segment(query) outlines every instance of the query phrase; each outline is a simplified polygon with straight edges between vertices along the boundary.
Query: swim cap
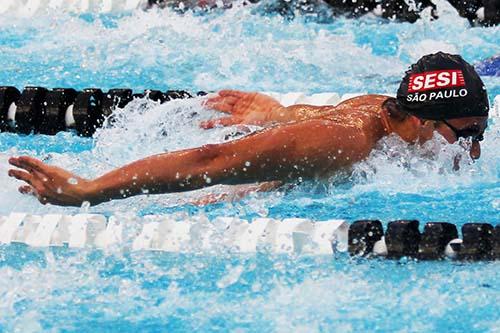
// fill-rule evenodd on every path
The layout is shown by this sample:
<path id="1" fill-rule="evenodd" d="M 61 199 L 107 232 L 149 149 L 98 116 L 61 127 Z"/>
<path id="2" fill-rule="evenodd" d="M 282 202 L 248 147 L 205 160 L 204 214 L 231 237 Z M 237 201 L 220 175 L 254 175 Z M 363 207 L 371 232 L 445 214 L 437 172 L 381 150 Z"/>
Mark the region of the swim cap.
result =
<path id="1" fill-rule="evenodd" d="M 401 110 L 423 119 L 438 120 L 479 116 L 488 116 L 489 104 L 487 93 L 483 83 L 475 69 L 460 56 L 440 52 L 438 53 L 424 56 L 406 72 L 397 93 L 397 103 Z"/>

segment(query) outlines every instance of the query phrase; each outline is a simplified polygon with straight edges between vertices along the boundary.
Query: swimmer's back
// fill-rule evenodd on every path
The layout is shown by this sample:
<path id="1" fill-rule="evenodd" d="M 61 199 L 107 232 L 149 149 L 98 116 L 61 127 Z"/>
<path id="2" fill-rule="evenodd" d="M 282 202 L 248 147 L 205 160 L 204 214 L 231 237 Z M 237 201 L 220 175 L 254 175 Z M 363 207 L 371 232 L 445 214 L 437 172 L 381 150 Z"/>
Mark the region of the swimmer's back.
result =
<path id="1" fill-rule="evenodd" d="M 345 100 L 330 110 L 332 111 L 325 114 L 323 118 L 330 120 L 343 125 L 356 128 L 366 133 L 378 133 L 381 131 L 373 131 L 373 129 L 382 127 L 381 117 L 380 115 L 384 108 L 384 103 L 392 97 L 381 95 L 364 95 Z M 374 138 L 374 140 L 378 140 L 380 138 Z"/>

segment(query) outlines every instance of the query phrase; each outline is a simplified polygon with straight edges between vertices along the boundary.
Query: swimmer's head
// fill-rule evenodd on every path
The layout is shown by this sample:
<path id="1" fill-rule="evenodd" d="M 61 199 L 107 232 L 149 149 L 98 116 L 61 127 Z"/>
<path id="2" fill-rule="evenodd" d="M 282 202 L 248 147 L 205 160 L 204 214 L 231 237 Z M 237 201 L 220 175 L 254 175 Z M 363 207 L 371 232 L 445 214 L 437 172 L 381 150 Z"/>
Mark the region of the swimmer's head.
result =
<path id="1" fill-rule="evenodd" d="M 480 143 L 487 125 L 489 106 L 488 96 L 483 83 L 475 69 L 458 55 L 452 55 L 440 52 L 435 54 L 424 56 L 406 72 L 398 91 L 396 100 L 392 103 L 387 103 L 386 108 L 394 123 L 394 127 L 399 127 L 398 133 L 409 142 L 417 139 L 421 142 L 431 139 L 435 131 L 441 134 L 448 142 L 452 143 L 464 138 L 470 141 L 469 149 L 471 157 L 475 159 L 479 158 L 481 151 Z"/>
<path id="2" fill-rule="evenodd" d="M 489 103 L 487 93 L 483 83 L 473 66 L 468 63 L 460 56 L 439 52 L 439 53 L 427 55 L 423 57 L 407 71 L 401 83 L 397 93 L 397 105 L 403 111 L 421 119 L 432 120 L 445 120 L 472 117 L 488 117 Z"/>

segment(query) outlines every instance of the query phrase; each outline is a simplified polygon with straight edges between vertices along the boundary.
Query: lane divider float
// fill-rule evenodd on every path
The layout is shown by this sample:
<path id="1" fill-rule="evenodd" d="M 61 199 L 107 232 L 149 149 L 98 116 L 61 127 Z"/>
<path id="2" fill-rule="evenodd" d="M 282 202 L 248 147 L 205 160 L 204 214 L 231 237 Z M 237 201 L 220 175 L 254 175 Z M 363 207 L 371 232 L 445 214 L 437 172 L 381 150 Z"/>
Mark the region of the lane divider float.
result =
<path id="1" fill-rule="evenodd" d="M 116 246 L 126 247 L 133 251 L 148 250 L 170 252 L 206 252 L 225 250 L 236 253 L 248 253 L 263 252 L 291 254 L 329 255 L 337 253 L 348 253 L 352 256 L 375 257 L 385 257 L 390 259 L 411 258 L 422 260 L 433 260 L 447 258 L 459 260 L 491 260 L 500 259 L 500 225 L 493 226 L 487 223 L 467 223 L 462 226 L 460 239 L 457 228 L 454 224 L 443 222 L 430 222 L 426 223 L 421 234 L 418 220 L 400 220 L 388 222 L 385 231 L 381 222 L 377 220 L 359 220 L 350 224 L 344 220 L 313 221 L 309 219 L 291 218 L 280 220 L 268 218 L 257 218 L 251 221 L 233 217 L 218 217 L 212 220 L 202 215 L 189 217 L 174 215 L 159 215 L 129 218 L 94 214 L 60 215 L 62 214 L 34 215 L 23 213 L 13 213 L 9 215 L 0 217 L 0 244 L 22 243 L 34 247 L 66 246 L 70 248 L 93 248 L 104 249 Z M 126 235 L 125 230 L 134 230 L 133 225 L 140 226 L 132 235 Z"/>

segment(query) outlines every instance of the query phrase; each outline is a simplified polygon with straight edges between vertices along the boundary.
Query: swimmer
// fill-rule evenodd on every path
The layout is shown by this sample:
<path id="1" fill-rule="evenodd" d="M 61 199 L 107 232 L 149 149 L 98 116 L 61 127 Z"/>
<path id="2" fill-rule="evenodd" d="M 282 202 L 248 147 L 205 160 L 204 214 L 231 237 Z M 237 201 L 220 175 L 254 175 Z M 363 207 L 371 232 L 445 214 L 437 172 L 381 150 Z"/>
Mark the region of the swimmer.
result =
<path id="1" fill-rule="evenodd" d="M 154 194 L 190 191 L 218 184 L 247 184 L 267 182 L 290 183 L 308 179 L 320 179 L 350 168 L 367 157 L 380 139 L 391 134 L 399 135 L 406 142 L 419 144 L 431 139 L 436 131 L 452 144 L 461 138 L 468 138 L 471 158 L 480 158 L 480 143 L 487 125 L 489 106 L 487 94 L 482 81 L 472 66 L 459 56 L 441 53 L 423 57 L 407 71 L 398 90 L 397 98 L 378 95 L 366 95 L 347 100 L 336 106 L 296 105 L 285 107 L 272 98 L 262 94 L 228 90 L 220 91 L 218 96 L 207 99 L 207 106 L 227 114 L 226 117 L 201 123 L 204 128 L 242 124 L 262 125 L 264 129 L 237 140 L 151 156 L 121 167 L 94 179 L 84 179 L 56 166 L 48 165 L 37 159 L 25 156 L 9 158 L 9 163 L 17 168 L 9 170 L 8 175 L 26 183 L 19 188 L 20 192 L 36 196 L 41 203 L 68 206 L 79 206 L 86 202 L 96 205 L 103 202 L 147 193 Z"/>

